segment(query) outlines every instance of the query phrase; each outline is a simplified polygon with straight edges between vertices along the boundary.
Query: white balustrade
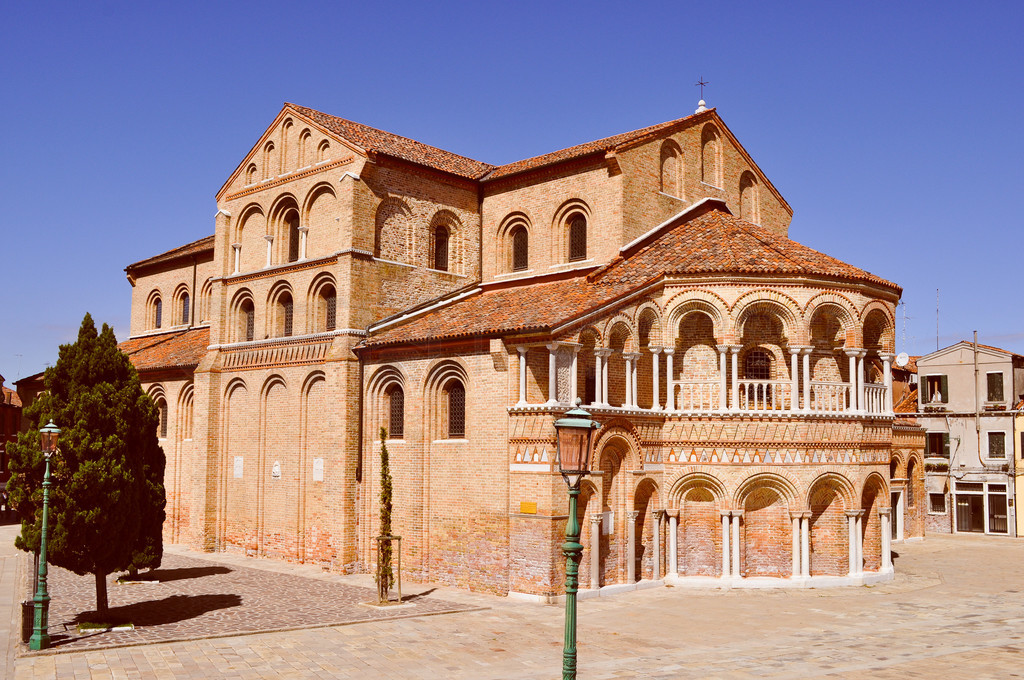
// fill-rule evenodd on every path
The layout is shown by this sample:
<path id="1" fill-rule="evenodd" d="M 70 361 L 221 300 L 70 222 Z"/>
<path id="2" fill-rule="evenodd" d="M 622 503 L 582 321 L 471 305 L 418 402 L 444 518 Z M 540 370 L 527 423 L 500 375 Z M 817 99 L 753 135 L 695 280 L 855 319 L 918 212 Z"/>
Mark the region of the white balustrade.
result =
<path id="1" fill-rule="evenodd" d="M 755 411 L 768 410 L 787 411 L 792 409 L 792 382 L 788 380 L 762 380 L 740 379 L 738 383 L 738 408 L 742 411 Z"/>
<path id="2" fill-rule="evenodd" d="M 870 414 L 885 414 L 887 410 L 886 405 L 886 397 L 888 390 L 885 384 L 868 383 L 863 386 L 865 402 L 863 410 Z"/>
<path id="3" fill-rule="evenodd" d="M 718 379 L 704 380 L 672 380 L 670 388 L 675 396 L 675 408 L 681 411 L 711 411 L 720 409 L 720 385 Z"/>
<path id="4" fill-rule="evenodd" d="M 817 412 L 824 412 L 837 413 L 852 410 L 852 404 L 850 394 L 851 387 L 849 383 L 839 382 L 811 381 L 811 410 Z"/>

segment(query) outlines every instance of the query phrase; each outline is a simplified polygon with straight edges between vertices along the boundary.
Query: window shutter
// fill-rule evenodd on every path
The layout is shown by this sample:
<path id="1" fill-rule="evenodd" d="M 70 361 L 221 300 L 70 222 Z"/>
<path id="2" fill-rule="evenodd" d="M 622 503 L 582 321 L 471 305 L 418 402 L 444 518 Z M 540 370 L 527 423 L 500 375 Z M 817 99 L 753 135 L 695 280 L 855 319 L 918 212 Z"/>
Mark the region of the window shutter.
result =
<path id="1" fill-rule="evenodd" d="M 918 396 L 919 407 L 930 402 L 930 396 L 928 386 L 928 381 L 927 377 L 923 377 L 918 380 L 919 390 L 919 398 Z"/>
<path id="2" fill-rule="evenodd" d="M 940 378 L 941 403 L 949 403 L 949 393 L 948 380 L 946 375 L 942 375 Z"/>
<path id="3" fill-rule="evenodd" d="M 948 459 L 950 456 L 950 439 L 948 433 L 944 433 L 942 438 L 943 442 L 942 444 L 943 448 L 943 457 Z"/>

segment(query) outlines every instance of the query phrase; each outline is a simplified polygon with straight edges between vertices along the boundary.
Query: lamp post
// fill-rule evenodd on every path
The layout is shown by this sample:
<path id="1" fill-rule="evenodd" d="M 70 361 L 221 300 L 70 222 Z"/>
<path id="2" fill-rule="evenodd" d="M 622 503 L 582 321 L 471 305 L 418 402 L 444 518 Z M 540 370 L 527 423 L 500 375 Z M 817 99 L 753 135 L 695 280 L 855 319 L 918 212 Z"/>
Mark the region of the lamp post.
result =
<path id="1" fill-rule="evenodd" d="M 41 449 L 45 458 L 45 469 L 43 483 L 43 504 L 37 589 L 33 599 L 34 605 L 34 628 L 28 644 L 31 650 L 39 650 L 48 648 L 50 643 L 48 632 L 48 607 L 50 599 L 47 590 L 47 550 L 48 506 L 50 482 L 50 458 L 57 450 L 57 442 L 60 432 L 51 419 L 49 423 L 40 430 Z"/>
<path id="2" fill-rule="evenodd" d="M 600 425 L 591 419 L 589 413 L 580 407 L 582 400 L 577 398 L 575 408 L 565 413 L 563 417 L 554 422 L 557 440 L 557 459 L 560 472 L 567 483 L 569 496 L 569 514 L 566 529 L 566 541 L 562 547 L 566 559 L 565 614 L 565 625 L 563 659 L 563 680 L 575 680 L 577 656 L 576 647 L 576 599 L 578 588 L 578 570 L 583 548 L 580 542 L 580 527 L 577 517 L 577 506 L 581 478 L 590 472 L 590 460 L 593 432 Z"/>

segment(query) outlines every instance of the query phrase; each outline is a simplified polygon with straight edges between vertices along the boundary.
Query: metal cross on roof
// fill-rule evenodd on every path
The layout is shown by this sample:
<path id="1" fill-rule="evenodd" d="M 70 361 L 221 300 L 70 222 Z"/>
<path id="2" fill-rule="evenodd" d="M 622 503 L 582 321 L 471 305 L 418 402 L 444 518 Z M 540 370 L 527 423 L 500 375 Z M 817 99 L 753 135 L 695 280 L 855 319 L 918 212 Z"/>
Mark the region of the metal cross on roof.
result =
<path id="1" fill-rule="evenodd" d="M 702 76 L 700 76 L 698 81 L 695 85 L 701 87 L 701 92 L 700 97 L 703 101 L 704 98 L 703 91 L 704 86 L 709 84 L 709 82 L 703 80 Z"/>

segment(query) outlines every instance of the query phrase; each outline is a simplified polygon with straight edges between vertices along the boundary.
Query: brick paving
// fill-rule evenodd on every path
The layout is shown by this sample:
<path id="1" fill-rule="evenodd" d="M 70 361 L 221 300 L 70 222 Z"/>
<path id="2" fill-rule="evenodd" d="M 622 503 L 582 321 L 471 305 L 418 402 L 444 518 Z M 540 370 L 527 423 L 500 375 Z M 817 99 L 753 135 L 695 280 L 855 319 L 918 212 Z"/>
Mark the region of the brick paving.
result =
<path id="1" fill-rule="evenodd" d="M 825 590 L 697 591 L 680 588 L 658 588 L 580 602 L 580 679 L 626 678 L 899 678 L 1023 678 L 1024 670 L 1024 541 L 968 536 L 930 536 L 923 542 L 896 545 L 897 579 L 881 586 Z M 557 678 L 561 672 L 562 609 L 440 588 L 428 595 L 474 609 L 441 616 L 369 621 L 358 624 L 38 655 L 20 651 L 6 677 L 23 678 Z M 306 574 L 301 566 L 219 555 L 220 564 L 262 582 Z M 324 577 L 323 583 L 359 583 L 359 577 Z M 249 563 L 254 574 L 233 569 Z"/>
<path id="2" fill-rule="evenodd" d="M 306 575 L 287 573 L 286 569 L 303 569 L 298 565 L 280 565 L 268 560 L 214 560 L 168 551 L 159 569 L 144 573 L 130 583 L 116 583 L 117 574 L 108 576 L 108 612 L 101 617 L 95 610 L 95 581 L 92 575 L 81 576 L 51 565 L 47 584 L 51 597 L 49 625 L 52 649 L 56 652 L 202 638 L 440 614 L 471 609 L 472 605 L 460 604 L 431 596 L 429 589 L 420 588 L 398 606 L 376 607 L 376 589 L 338 581 L 342 578 L 305 568 Z M 132 623 L 133 630 L 78 630 L 80 623 Z M 272 569 L 241 566 L 238 562 L 269 562 Z M 33 572 L 28 557 L 24 555 L 24 572 Z M 22 587 L 25 593 L 32 588 L 26 584 Z"/>

